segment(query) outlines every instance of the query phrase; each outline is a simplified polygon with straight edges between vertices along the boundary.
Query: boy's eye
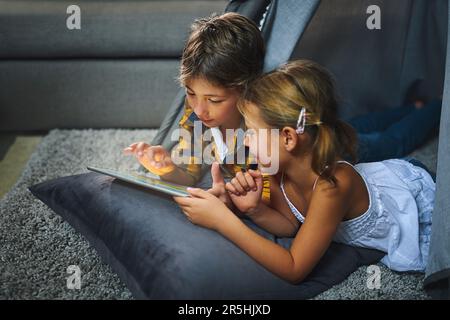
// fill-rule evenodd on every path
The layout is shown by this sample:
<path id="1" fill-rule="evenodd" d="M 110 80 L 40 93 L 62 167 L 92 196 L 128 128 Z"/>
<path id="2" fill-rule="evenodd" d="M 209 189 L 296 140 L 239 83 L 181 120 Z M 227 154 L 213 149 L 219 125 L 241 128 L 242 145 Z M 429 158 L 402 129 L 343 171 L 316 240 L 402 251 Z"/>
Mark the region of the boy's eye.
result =
<path id="1" fill-rule="evenodd" d="M 192 95 L 196 95 L 192 92 L 186 91 L 187 95 L 194 96 Z"/>

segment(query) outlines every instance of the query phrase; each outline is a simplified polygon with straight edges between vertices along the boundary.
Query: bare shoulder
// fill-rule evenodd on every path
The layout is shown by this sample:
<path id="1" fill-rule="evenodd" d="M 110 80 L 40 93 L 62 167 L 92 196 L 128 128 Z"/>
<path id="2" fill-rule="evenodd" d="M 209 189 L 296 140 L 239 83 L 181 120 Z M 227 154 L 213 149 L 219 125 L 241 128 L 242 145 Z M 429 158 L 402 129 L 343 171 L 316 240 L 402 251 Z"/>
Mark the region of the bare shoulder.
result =
<path id="1" fill-rule="evenodd" d="M 317 193 L 320 193 L 324 195 L 335 196 L 342 196 L 342 197 L 350 195 L 353 192 L 360 181 L 361 178 L 354 168 L 349 165 L 337 165 L 334 176 L 336 181 L 334 184 L 327 180 L 323 178 L 319 178 L 316 188 Z"/>
<path id="2" fill-rule="evenodd" d="M 342 209 L 341 213 L 344 220 L 355 218 L 366 212 L 369 206 L 369 194 L 363 179 L 355 169 L 349 165 L 339 165 L 336 169 L 335 174 L 336 184 L 334 185 L 324 179 L 321 179 L 317 186 L 315 194 L 315 200 L 322 205 L 326 202 L 336 203 L 340 209 Z"/>

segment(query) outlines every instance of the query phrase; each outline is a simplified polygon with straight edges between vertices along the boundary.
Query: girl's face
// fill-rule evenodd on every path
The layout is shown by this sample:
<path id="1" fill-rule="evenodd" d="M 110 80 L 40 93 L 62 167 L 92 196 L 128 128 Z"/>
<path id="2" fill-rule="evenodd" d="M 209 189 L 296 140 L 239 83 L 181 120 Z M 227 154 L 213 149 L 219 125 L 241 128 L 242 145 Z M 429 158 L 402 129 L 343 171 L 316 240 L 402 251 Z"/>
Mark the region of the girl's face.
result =
<path id="1" fill-rule="evenodd" d="M 237 109 L 236 105 L 239 98 L 239 90 L 216 86 L 201 78 L 194 78 L 188 80 L 185 85 L 188 105 L 192 108 L 195 113 L 205 126 L 210 127 L 238 128 L 241 121 L 241 116 Z"/>
<path id="2" fill-rule="evenodd" d="M 277 173 L 273 171 L 275 167 L 277 172 L 279 168 L 283 169 L 287 161 L 289 154 L 283 144 L 283 139 L 281 135 L 280 130 L 271 128 L 260 116 L 258 108 L 254 104 L 248 103 L 245 117 L 244 118 L 248 133 L 245 138 L 245 145 L 249 147 L 250 151 L 256 158 L 262 171 L 270 172 L 273 174 Z"/>

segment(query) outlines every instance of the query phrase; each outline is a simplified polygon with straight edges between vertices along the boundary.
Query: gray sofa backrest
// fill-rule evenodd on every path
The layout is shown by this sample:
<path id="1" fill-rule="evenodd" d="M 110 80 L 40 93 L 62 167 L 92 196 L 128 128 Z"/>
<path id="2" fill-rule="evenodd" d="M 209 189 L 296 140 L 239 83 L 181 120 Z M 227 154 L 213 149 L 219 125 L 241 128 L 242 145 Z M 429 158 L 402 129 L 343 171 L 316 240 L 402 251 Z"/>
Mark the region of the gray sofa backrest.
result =
<path id="1" fill-rule="evenodd" d="M 54 128 L 155 128 L 159 126 L 179 88 L 176 80 L 181 52 L 191 24 L 196 18 L 223 12 L 228 1 L 76 1 L 81 11 L 81 29 L 68 30 L 66 23 L 72 12 L 67 13 L 67 8 L 75 2 L 63 1 L 46 1 L 0 0 L 0 131 L 30 130 L 46 130 Z"/>

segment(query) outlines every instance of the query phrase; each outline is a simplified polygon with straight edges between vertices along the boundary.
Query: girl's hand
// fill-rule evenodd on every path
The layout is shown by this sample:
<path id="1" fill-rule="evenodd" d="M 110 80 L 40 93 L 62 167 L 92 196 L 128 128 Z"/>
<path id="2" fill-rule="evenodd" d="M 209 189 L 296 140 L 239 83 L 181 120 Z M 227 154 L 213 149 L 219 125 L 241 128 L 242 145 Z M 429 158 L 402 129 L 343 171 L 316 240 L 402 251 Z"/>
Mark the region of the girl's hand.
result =
<path id="1" fill-rule="evenodd" d="M 228 193 L 225 188 L 225 183 L 224 179 L 220 170 L 220 167 L 218 162 L 214 162 L 212 165 L 211 169 L 212 183 L 212 188 L 209 189 L 208 192 L 215 196 L 223 202 L 228 208 L 232 209 L 233 205 L 232 201 Z"/>
<path id="2" fill-rule="evenodd" d="M 175 166 L 172 161 L 169 152 L 161 146 L 152 146 L 146 143 L 142 142 L 137 142 L 132 144 L 128 147 L 123 150 L 124 154 L 135 155 L 139 162 L 143 166 L 152 173 L 160 176 L 168 173 L 174 170 Z"/>
<path id="3" fill-rule="evenodd" d="M 217 231 L 220 224 L 232 213 L 225 205 L 222 201 L 207 191 L 197 188 L 188 188 L 188 191 L 192 197 L 173 197 L 175 201 L 179 204 L 182 210 L 189 220 L 194 224 Z"/>
<path id="4" fill-rule="evenodd" d="M 238 172 L 235 177 L 229 182 L 224 186 L 229 193 L 231 199 L 234 204 L 240 211 L 245 213 L 249 213 L 256 209 L 262 201 L 261 198 L 263 186 L 262 173 L 258 170 L 248 170 L 246 173 Z"/>

